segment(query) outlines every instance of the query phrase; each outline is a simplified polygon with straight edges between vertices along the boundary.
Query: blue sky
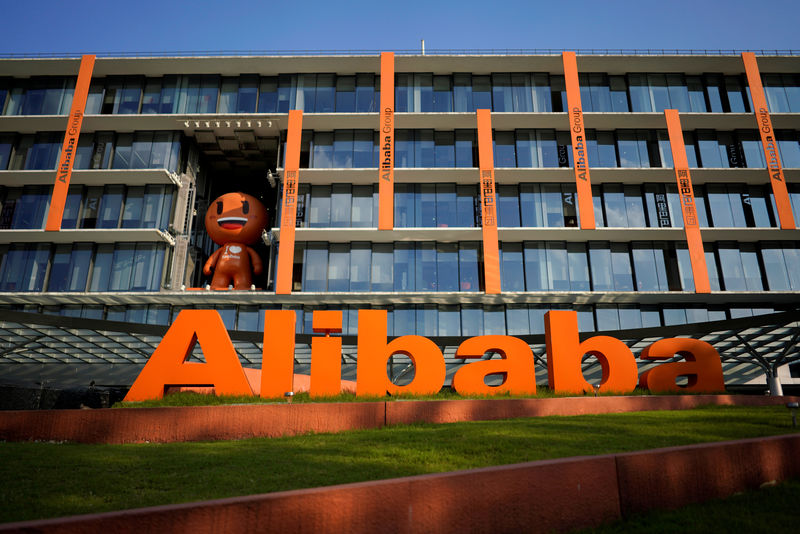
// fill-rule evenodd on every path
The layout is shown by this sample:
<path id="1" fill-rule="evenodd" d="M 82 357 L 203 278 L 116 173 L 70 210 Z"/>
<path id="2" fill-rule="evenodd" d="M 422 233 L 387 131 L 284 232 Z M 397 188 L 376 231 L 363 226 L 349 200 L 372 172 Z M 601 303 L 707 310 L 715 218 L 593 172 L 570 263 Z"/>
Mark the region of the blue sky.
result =
<path id="1" fill-rule="evenodd" d="M 390 2 L 368 1 L 256 1 L 84 0 L 68 1 L 40 0 L 36 2 L 4 0 L 2 9 L 3 29 L 0 33 L 0 54 L 70 52 L 78 53 L 237 50 L 385 50 L 418 49 L 423 38 L 427 49 L 590 48 L 800 49 L 800 1 L 774 0 L 768 2 L 733 0 L 594 0 L 463 1 L 405 0 Z"/>

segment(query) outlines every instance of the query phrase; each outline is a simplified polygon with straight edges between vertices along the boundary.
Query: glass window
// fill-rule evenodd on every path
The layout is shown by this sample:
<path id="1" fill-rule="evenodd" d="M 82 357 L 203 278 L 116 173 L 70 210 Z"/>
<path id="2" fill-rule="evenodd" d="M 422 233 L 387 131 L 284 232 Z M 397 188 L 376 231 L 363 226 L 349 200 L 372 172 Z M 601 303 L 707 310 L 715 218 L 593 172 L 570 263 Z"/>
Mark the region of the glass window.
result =
<path id="1" fill-rule="evenodd" d="M 461 322 L 459 306 L 438 306 L 438 336 L 461 336 Z"/>
<path id="2" fill-rule="evenodd" d="M 414 146 L 414 166 L 418 168 L 431 168 L 435 166 L 435 151 L 433 130 L 414 130 L 415 141 Z"/>
<path id="3" fill-rule="evenodd" d="M 595 291 L 612 291 L 614 288 L 612 276 L 611 253 L 608 243 L 594 242 L 589 242 L 589 254 L 592 283 L 592 289 Z"/>
<path id="4" fill-rule="evenodd" d="M 485 335 L 506 335 L 505 315 L 503 306 L 484 306 L 484 329 Z"/>
<path id="5" fill-rule="evenodd" d="M 408 227 L 413 227 L 415 220 L 415 205 L 414 184 L 395 183 L 394 188 L 394 226 L 399 228 Z"/>
<path id="6" fill-rule="evenodd" d="M 97 228 L 118 228 L 119 224 L 125 187 L 122 185 L 106 185 L 104 191 L 98 212 Z"/>
<path id="7" fill-rule="evenodd" d="M 679 74 L 667 74 L 666 77 L 669 95 L 670 104 L 670 108 L 676 109 L 680 112 L 688 112 L 692 111 L 690 100 L 689 88 L 683 79 L 683 75 Z"/>
<path id="8" fill-rule="evenodd" d="M 455 166 L 471 168 L 476 166 L 476 159 L 475 155 L 477 149 L 475 139 L 475 130 L 455 130 Z"/>
<path id="9" fill-rule="evenodd" d="M 353 130 L 335 130 L 334 135 L 333 160 L 333 168 L 353 168 Z"/>
<path id="10" fill-rule="evenodd" d="M 519 203 L 521 210 L 521 224 L 525 227 L 541 227 L 545 226 L 544 221 L 545 220 L 544 209 L 539 184 L 524 183 L 519 185 L 520 191 Z"/>
<path id="11" fill-rule="evenodd" d="M 274 76 L 263 76 L 260 80 L 258 99 L 258 105 L 257 109 L 258 113 L 273 113 L 277 112 L 278 106 L 278 77 Z"/>
<path id="12" fill-rule="evenodd" d="M 415 197 L 415 227 L 436 227 L 436 184 L 416 184 Z"/>
<path id="13" fill-rule="evenodd" d="M 397 129 L 395 132 L 395 168 L 406 168 L 414 166 L 414 153 L 413 130 Z"/>
<path id="14" fill-rule="evenodd" d="M 354 76 L 338 76 L 336 80 L 336 112 L 354 112 L 356 99 L 355 88 L 356 81 Z"/>
<path id="15" fill-rule="evenodd" d="M 392 244 L 388 243 L 373 243 L 372 248 L 371 279 L 371 291 L 393 291 L 393 255 Z"/>
<path id="16" fill-rule="evenodd" d="M 491 75 L 492 87 L 492 96 L 493 106 L 492 110 L 495 112 L 509 112 L 513 111 L 513 97 L 511 83 L 511 77 L 510 73 L 495 73 Z"/>
<path id="17" fill-rule="evenodd" d="M 624 76 L 609 76 L 609 81 L 611 104 L 611 111 L 616 112 L 629 112 L 627 90 L 627 85 Z"/>
<path id="18" fill-rule="evenodd" d="M 516 167 L 515 143 L 514 132 L 506 132 L 494 131 L 494 159 L 495 167 L 501 168 L 504 167 Z"/>
<path id="19" fill-rule="evenodd" d="M 566 247 L 566 243 L 562 242 L 546 242 L 548 277 L 551 285 L 550 289 L 558 291 L 570 291 L 569 266 Z"/>
<path id="20" fill-rule="evenodd" d="M 490 78 L 489 76 L 477 75 L 472 75 L 472 109 L 468 111 L 475 111 L 478 109 L 492 109 L 492 88 Z"/>
<path id="21" fill-rule="evenodd" d="M 686 76 L 686 84 L 688 89 L 690 105 L 690 111 L 695 112 L 706 112 L 707 110 L 705 97 L 705 93 L 702 80 L 700 76 Z"/>
<path id="22" fill-rule="evenodd" d="M 651 101 L 653 105 L 652 111 L 658 112 L 662 112 L 666 109 L 671 108 L 669 90 L 667 86 L 666 77 L 664 74 L 648 74 L 648 79 Z"/>
<path id="23" fill-rule="evenodd" d="M 307 243 L 305 250 L 303 277 L 302 289 L 306 292 L 322 292 L 326 291 L 328 252 L 328 248 L 326 243 Z"/>
<path id="24" fill-rule="evenodd" d="M 377 226 L 373 224 L 373 185 L 354 185 L 352 188 L 352 206 L 350 213 L 352 220 L 352 227 L 370 227 Z M 335 198 L 332 202 L 336 204 Z"/>
<path id="25" fill-rule="evenodd" d="M 314 111 L 318 113 L 330 113 L 334 111 L 335 99 L 335 89 L 334 74 L 329 74 L 318 74 L 316 77 L 316 95 Z"/>
<path id="26" fill-rule="evenodd" d="M 157 291 L 161 285 L 161 278 L 163 270 L 164 254 L 164 250 L 163 246 L 147 243 L 139 243 L 136 246 L 130 284 L 130 290 L 135 291 Z M 232 320 L 230 327 L 233 327 Z"/>
<path id="27" fill-rule="evenodd" d="M 356 75 L 356 112 L 372 112 L 377 111 L 379 98 L 377 93 L 376 86 L 379 87 L 379 77 L 371 73 L 360 73 Z"/>
<path id="28" fill-rule="evenodd" d="M 116 245 L 113 254 L 108 291 L 127 291 L 130 287 L 131 278 L 133 267 L 135 248 L 135 244 L 131 243 L 121 243 Z"/>
<path id="29" fill-rule="evenodd" d="M 373 136 L 371 130 L 355 130 L 353 144 L 353 157 L 352 166 L 355 168 L 367 168 L 374 167 L 377 165 L 373 160 Z"/>
<path id="30" fill-rule="evenodd" d="M 332 243 L 329 245 L 328 266 L 327 264 L 328 271 L 327 275 L 328 281 L 328 291 L 335 292 L 340 292 L 349 291 L 350 281 L 350 256 L 349 245 L 345 243 Z"/>
<path id="31" fill-rule="evenodd" d="M 783 168 L 800 168 L 800 142 L 798 142 L 798 132 L 789 130 L 777 130 L 776 134 L 781 161 Z"/>
<path id="32" fill-rule="evenodd" d="M 579 243 L 571 242 L 567 244 L 567 250 L 569 269 L 570 290 L 575 291 L 590 291 L 589 267 L 585 243 Z"/>
<path id="33" fill-rule="evenodd" d="M 531 88 L 530 75 L 525 73 L 512 73 L 511 76 L 513 110 L 516 112 L 532 112 L 533 108 L 532 93 Z"/>
<path id="34" fill-rule="evenodd" d="M 455 139 L 454 132 L 444 132 L 436 131 L 434 134 L 434 139 L 435 151 L 434 158 L 435 160 L 434 167 L 455 167 Z"/>
<path id="35" fill-rule="evenodd" d="M 459 247 L 458 259 L 459 285 L 459 291 L 480 291 L 480 286 L 478 258 L 479 242 L 460 242 Z"/>
<path id="36" fill-rule="evenodd" d="M 640 187 L 636 185 L 624 185 L 624 194 L 627 218 L 628 227 L 646 227 L 643 201 Z"/>
<path id="37" fill-rule="evenodd" d="M 524 261 L 526 288 L 529 291 L 543 291 L 551 289 L 550 279 L 548 274 L 547 255 L 544 242 L 536 242 L 526 241 L 524 244 Z"/>
<path id="38" fill-rule="evenodd" d="M 49 208 L 50 192 L 50 188 L 43 186 L 25 186 L 19 198 L 16 202 L 11 227 L 13 229 L 43 229 L 46 216 Z"/>
<path id="39" fill-rule="evenodd" d="M 458 246 L 456 243 L 437 243 L 436 249 L 437 275 L 436 291 L 459 291 L 459 282 L 457 278 L 454 274 L 458 272 L 459 261 Z"/>
<path id="40" fill-rule="evenodd" d="M 394 242 L 394 291 L 415 291 L 416 287 L 415 248 L 414 243 L 404 242 Z"/>
<path id="41" fill-rule="evenodd" d="M 766 277 L 769 290 L 774 291 L 786 291 L 790 289 L 789 279 L 784 258 L 783 249 L 778 243 L 770 242 L 764 242 L 761 246 L 761 253 Z M 796 265 L 792 268 L 796 269 Z"/>
<path id="42" fill-rule="evenodd" d="M 662 288 L 659 280 L 653 248 L 651 243 L 645 242 L 633 242 L 632 246 L 633 264 L 636 275 L 637 291 L 658 291 L 666 288 Z"/>
<path id="43" fill-rule="evenodd" d="M 646 74 L 628 74 L 628 87 L 631 107 L 631 111 L 636 112 L 653 112 Z"/>
<path id="44" fill-rule="evenodd" d="M 418 242 L 416 248 L 416 260 L 415 265 L 416 273 L 417 291 L 437 291 L 437 275 L 436 248 L 435 243 L 429 242 Z"/>
<path id="45" fill-rule="evenodd" d="M 258 75 L 242 75 L 239 79 L 239 83 L 236 113 L 254 113 L 256 110 L 258 95 Z"/>
<path id="46" fill-rule="evenodd" d="M 498 226 L 503 227 L 520 227 L 521 223 L 520 216 L 520 196 L 518 193 L 518 186 L 514 185 L 499 185 L 497 188 L 497 198 Z"/>
<path id="47" fill-rule="evenodd" d="M 450 76 L 438 75 L 433 77 L 433 102 L 432 111 L 439 112 L 453 112 L 453 96 Z"/>
<path id="48" fill-rule="evenodd" d="M 503 242 L 501 245 L 501 253 L 500 258 L 502 273 L 501 279 L 502 287 L 502 291 L 524 291 L 525 287 L 525 283 L 523 271 L 523 255 L 521 243 L 515 243 Z"/>
<path id="49" fill-rule="evenodd" d="M 239 78 L 237 77 L 222 77 L 221 92 L 219 100 L 219 113 L 236 113 L 238 101 Z"/>
<path id="50" fill-rule="evenodd" d="M 620 291 L 634 291 L 633 285 L 630 255 L 628 244 L 624 243 L 611 243 L 611 258 L 613 273 L 615 290 Z"/>
<path id="51" fill-rule="evenodd" d="M 371 265 L 371 247 L 369 243 L 354 243 L 351 245 L 350 264 L 350 291 L 358 292 L 359 291 L 370 291 Z"/>
<path id="52" fill-rule="evenodd" d="M 458 226 L 457 220 L 456 203 L 456 188 L 455 184 L 436 184 L 435 188 L 436 192 L 436 227 L 454 227 Z"/>
<path id="53" fill-rule="evenodd" d="M 639 154 L 639 143 L 635 130 L 617 130 L 617 149 L 619 156 L 619 166 L 625 168 L 635 168 L 643 166 Z"/>
<path id="54" fill-rule="evenodd" d="M 125 200 L 125 206 L 122 215 L 122 228 L 142 228 L 142 215 L 144 195 L 144 186 L 136 186 L 134 187 L 129 187 L 127 193 Z"/>
<path id="55" fill-rule="evenodd" d="M 468 185 L 457 185 L 456 190 L 457 220 L 456 225 L 461 228 L 472 227 L 476 227 L 476 217 L 479 212 L 479 206 L 476 191 L 476 186 Z M 798 206 L 797 210 L 800 210 L 800 199 L 794 204 Z"/>
<path id="56" fill-rule="evenodd" d="M 474 111 L 472 103 L 472 87 L 471 74 L 467 73 L 455 73 L 453 76 L 454 111 L 459 112 L 470 112 Z"/>
<path id="57" fill-rule="evenodd" d="M 605 219 L 608 227 L 628 227 L 627 211 L 622 184 L 602 184 L 603 196 L 603 201 L 605 209 Z"/>

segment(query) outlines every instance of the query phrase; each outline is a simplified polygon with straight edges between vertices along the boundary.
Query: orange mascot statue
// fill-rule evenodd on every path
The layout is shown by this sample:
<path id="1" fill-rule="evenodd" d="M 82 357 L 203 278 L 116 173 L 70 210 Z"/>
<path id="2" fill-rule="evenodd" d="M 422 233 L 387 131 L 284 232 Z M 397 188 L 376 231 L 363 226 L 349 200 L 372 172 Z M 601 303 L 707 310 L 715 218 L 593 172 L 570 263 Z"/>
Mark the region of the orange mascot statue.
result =
<path id="1" fill-rule="evenodd" d="M 248 245 L 257 241 L 268 222 L 267 212 L 261 202 L 251 195 L 237 192 L 222 195 L 213 201 L 208 208 L 205 219 L 205 227 L 211 239 L 221 247 L 214 252 L 205 264 L 203 270 L 205 276 L 215 271 L 210 285 L 211 289 L 227 289 L 232 283 L 234 290 L 252 289 L 252 275 L 262 274 L 263 264 L 257 253 Z"/>

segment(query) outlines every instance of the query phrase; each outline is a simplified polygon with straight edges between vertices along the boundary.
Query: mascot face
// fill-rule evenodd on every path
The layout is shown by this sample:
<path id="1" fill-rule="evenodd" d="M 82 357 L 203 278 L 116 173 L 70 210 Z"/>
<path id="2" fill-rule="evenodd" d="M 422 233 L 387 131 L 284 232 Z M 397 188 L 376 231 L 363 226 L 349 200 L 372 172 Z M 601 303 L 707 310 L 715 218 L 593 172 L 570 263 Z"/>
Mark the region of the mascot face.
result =
<path id="1" fill-rule="evenodd" d="M 209 235 L 214 242 L 220 245 L 231 242 L 250 244 L 256 242 L 268 222 L 266 210 L 259 200 L 250 195 L 238 192 L 223 194 L 213 201 L 209 206 L 205 219 L 205 226 Z"/>

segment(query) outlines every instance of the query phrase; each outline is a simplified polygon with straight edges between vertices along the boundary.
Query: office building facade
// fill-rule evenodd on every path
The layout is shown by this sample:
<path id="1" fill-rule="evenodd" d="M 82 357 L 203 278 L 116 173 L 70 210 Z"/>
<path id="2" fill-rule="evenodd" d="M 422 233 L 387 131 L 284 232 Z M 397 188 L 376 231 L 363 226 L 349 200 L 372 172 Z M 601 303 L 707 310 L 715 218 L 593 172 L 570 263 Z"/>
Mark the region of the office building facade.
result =
<path id="1" fill-rule="evenodd" d="M 800 57 L 789 54 L 566 54 L 388 54 L 283 56 L 0 58 L 0 303 L 6 310 L 137 324 L 167 325 L 184 308 L 217 308 L 230 331 L 261 332 L 264 309 L 295 309 L 298 334 L 311 334 L 313 310 L 343 310 L 342 334 L 356 335 L 358 309 L 387 309 L 389 336 L 416 334 L 445 340 L 487 334 L 542 335 L 545 312 L 554 309 L 576 310 L 581 332 L 632 330 L 741 319 L 798 309 L 800 291 Z M 269 225 L 256 249 L 266 267 L 250 291 L 208 291 L 202 266 L 217 247 L 204 232 L 203 218 L 214 198 L 234 190 L 260 198 L 269 212 Z M 58 357 L 25 356 L 25 344 L 6 347 L 6 363 L 57 364 Z M 741 362 L 726 368 L 726 379 L 743 384 L 764 379 Z M 794 383 L 800 368 L 782 368 L 783 383 Z"/>

